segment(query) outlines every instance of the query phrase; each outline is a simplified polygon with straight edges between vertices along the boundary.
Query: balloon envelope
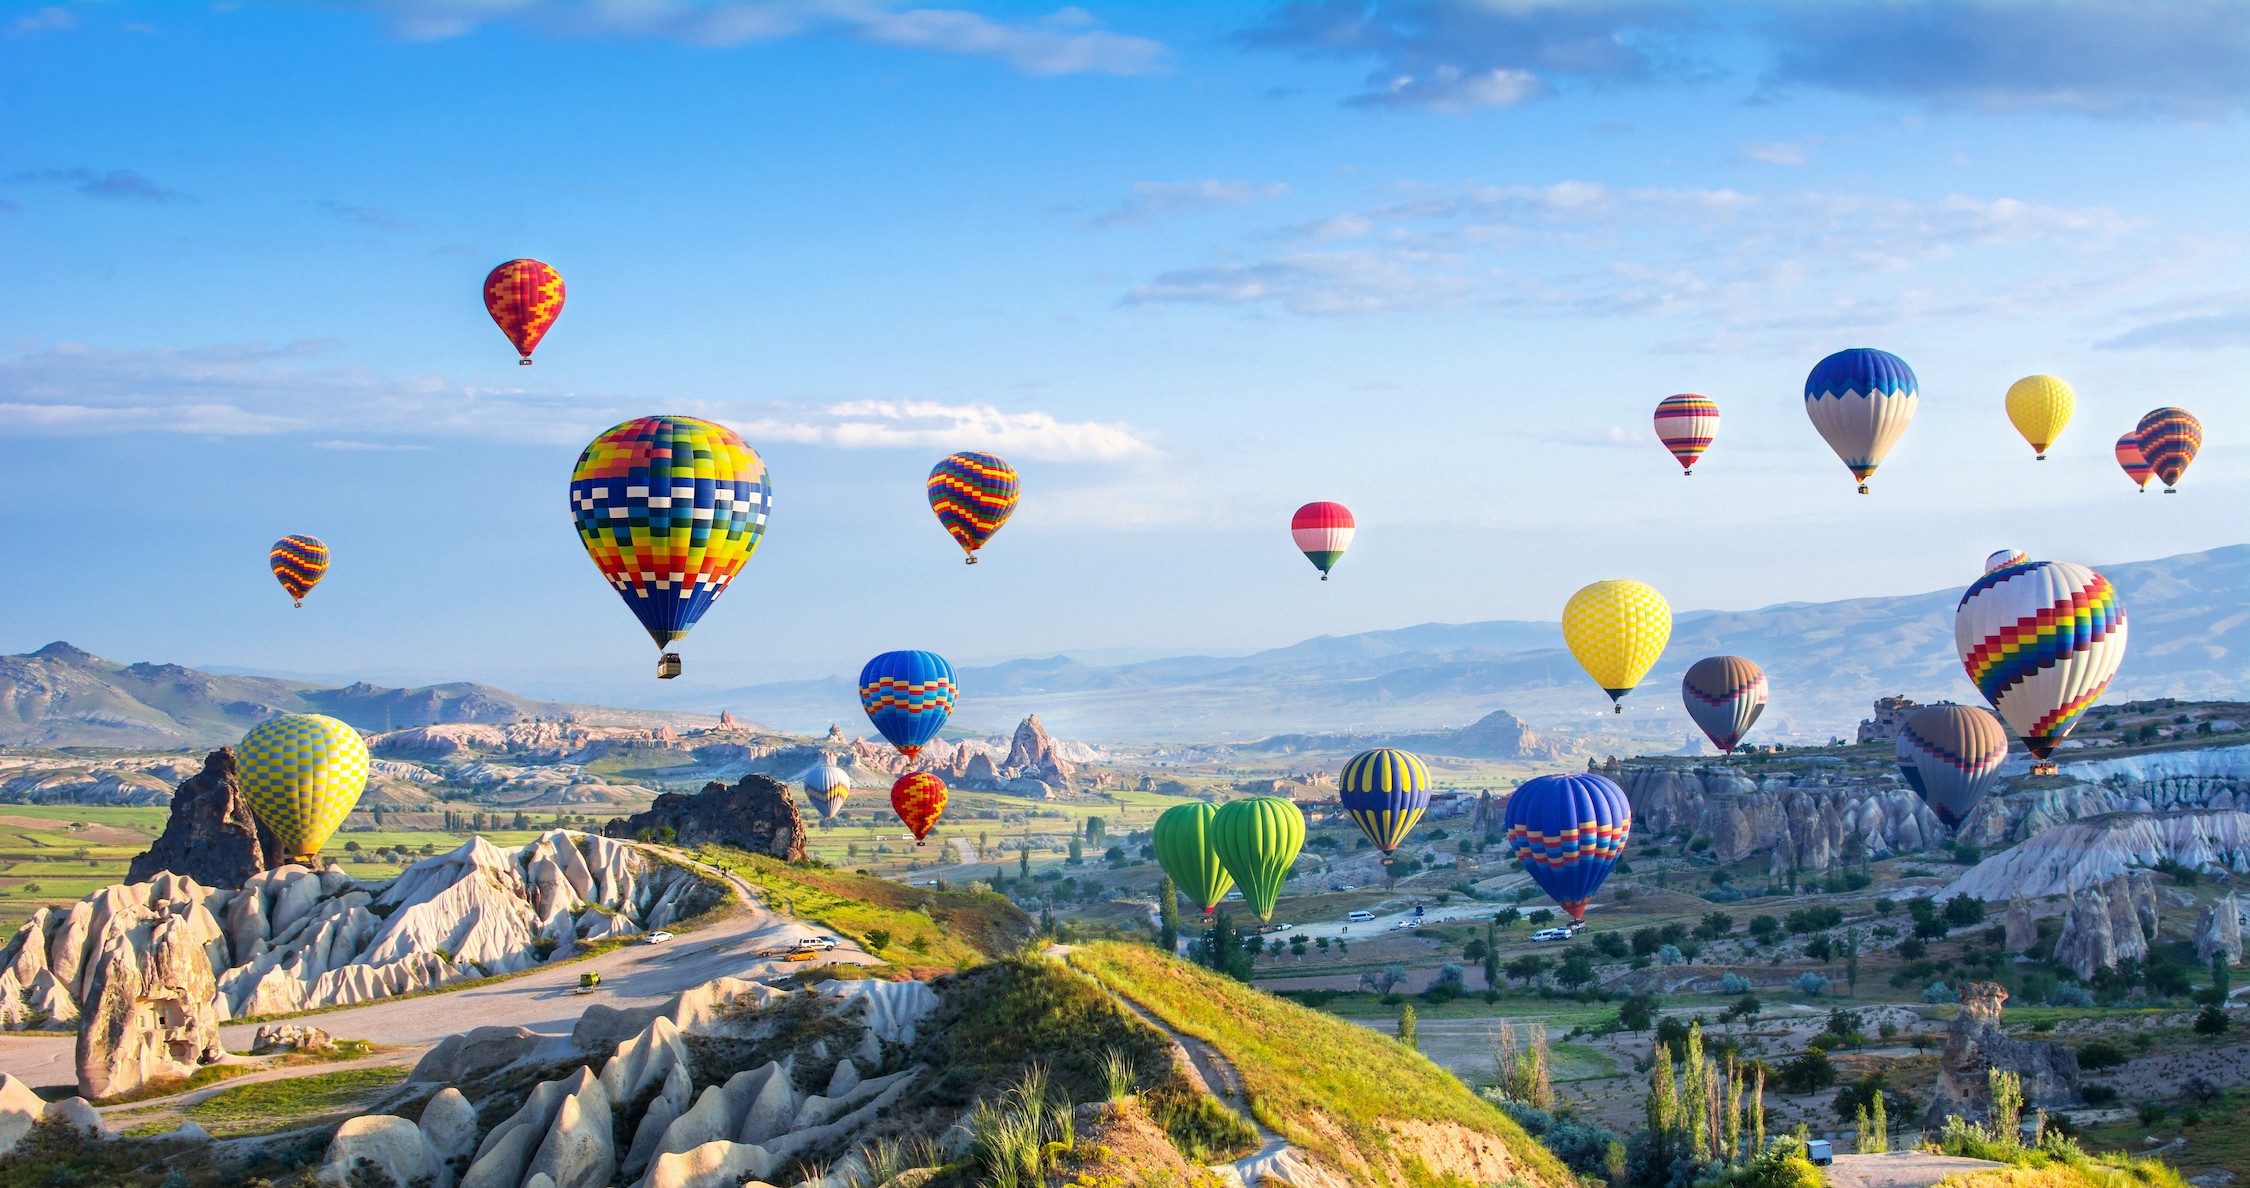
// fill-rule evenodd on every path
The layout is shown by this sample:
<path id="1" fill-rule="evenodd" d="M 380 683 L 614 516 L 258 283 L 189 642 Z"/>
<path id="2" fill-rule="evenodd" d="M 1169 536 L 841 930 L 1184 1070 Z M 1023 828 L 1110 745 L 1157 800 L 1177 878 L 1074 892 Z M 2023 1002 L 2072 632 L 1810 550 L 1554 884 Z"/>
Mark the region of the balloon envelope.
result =
<path id="1" fill-rule="evenodd" d="M 926 484 L 929 504 L 944 528 L 965 551 L 969 563 L 975 563 L 977 551 L 1006 523 L 1018 503 L 1019 474 L 998 456 L 979 452 L 958 452 L 943 458 L 932 470 Z"/>
<path id="2" fill-rule="evenodd" d="M 1901 777 L 1918 796 L 1927 797 L 1927 791 L 1914 752 L 1903 729 L 1895 741 L 1896 762 Z"/>
<path id="3" fill-rule="evenodd" d="M 920 845 L 937 822 L 947 804 L 948 794 L 946 786 L 938 776 L 927 772 L 914 772 L 899 778 L 892 786 L 890 797 L 894 812 L 909 829 Z"/>
<path id="4" fill-rule="evenodd" d="M 1343 766 L 1339 783 L 1341 806 L 1387 860 L 1430 805 L 1430 778 L 1426 765 L 1411 752 L 1384 747 L 1357 755 Z"/>
<path id="5" fill-rule="evenodd" d="M 483 297 L 488 313 L 516 348 L 522 364 L 530 364 L 532 354 L 563 308 L 566 288 L 558 271 L 536 259 L 520 258 L 497 265 L 484 280 Z"/>
<path id="6" fill-rule="evenodd" d="M 847 772 L 831 763 L 824 763 L 806 775 L 804 784 L 808 797 L 812 800 L 823 819 L 834 819 L 841 810 L 853 787 Z"/>
<path id="7" fill-rule="evenodd" d="M 2004 402 L 2007 414 L 2014 426 L 2033 448 L 2037 458 L 2043 460 L 2047 449 L 2065 428 L 2075 407 L 2075 393 L 2069 384 L 2057 377 L 2049 375 L 2032 375 L 2016 381 L 2007 391 Z"/>
<path id="8" fill-rule="evenodd" d="M 2028 554 L 2021 550 L 2009 548 L 2003 548 L 1988 555 L 1984 563 L 1984 572 L 1989 574 L 1997 570 L 2029 562 Z"/>
<path id="9" fill-rule="evenodd" d="M 269 566 L 273 574 L 297 605 L 301 606 L 303 598 L 323 577 L 329 565 L 329 549 L 320 539 L 307 535 L 289 535 L 276 542 L 269 551 Z"/>
<path id="10" fill-rule="evenodd" d="M 1290 868 L 1301 849 L 1305 836 L 1304 816 L 1292 801 L 1278 797 L 1258 797 L 1226 803 L 1213 817 L 1211 831 L 1213 846 L 1226 871 L 1242 889 L 1246 902 L 1261 921 L 1270 921 L 1276 901 Z"/>
<path id="11" fill-rule="evenodd" d="M 953 670 L 944 658 L 932 652 L 917 650 L 885 652 L 868 661 L 860 674 L 859 687 L 863 707 L 878 731 L 899 751 L 911 759 L 940 732 L 956 703 L 957 691 Z"/>
<path id="12" fill-rule="evenodd" d="M 1756 722 L 1768 703 L 1768 682 L 1760 666 L 1742 657 L 1714 656 L 1697 661 L 1683 676 L 1683 702 L 1689 715 L 1717 747 L 1729 755 Z"/>
<path id="13" fill-rule="evenodd" d="M 1630 833 L 1631 810 L 1623 790 L 1611 780 L 1593 773 L 1540 776 L 1518 787 L 1507 803 L 1502 823 L 1511 849 L 1535 882 L 1575 920 L 1583 921 L 1585 906 L 1622 856 Z"/>
<path id="14" fill-rule="evenodd" d="M 1219 810 L 1217 806 L 1203 801 L 1174 806 L 1161 814 L 1153 828 L 1153 844 L 1162 869 L 1170 876 L 1178 892 L 1184 893 L 1208 915 L 1234 884 L 1219 858 L 1212 841 L 1212 823 Z"/>
<path id="15" fill-rule="evenodd" d="M 273 832 L 291 860 L 309 863 L 346 818 L 364 790 L 370 767 L 369 753 L 357 732 L 345 723 L 324 715 L 284 714 L 261 723 L 246 734 L 237 749 L 237 774 L 242 793 L 258 820 Z"/>
<path id="16" fill-rule="evenodd" d="M 2135 436 L 2144 460 L 2154 475 L 2165 483 L 2167 492 L 2174 490 L 2179 479 L 2195 457 L 2202 442 L 2202 428 L 2198 419 L 2183 409 L 2166 407 L 2154 410 L 2144 416 L 2136 427 Z"/>
<path id="17" fill-rule="evenodd" d="M 765 529 L 771 500 L 766 468 L 760 456 L 732 430 L 712 422 L 677 416 L 653 416 L 624 421 L 595 438 L 581 453 L 569 483 L 569 501 L 580 539 L 590 558 L 660 648 L 686 635 L 753 555 Z"/>
<path id="18" fill-rule="evenodd" d="M 2153 472 L 2141 452 L 2137 431 L 2127 433 L 2119 438 L 2114 447 L 2115 458 L 2128 477 L 2144 492 Z"/>
<path id="19" fill-rule="evenodd" d="M 2034 562 L 1988 573 L 1969 587 L 1956 608 L 1956 649 L 1971 681 L 2038 759 L 2045 760 L 2110 683 L 2124 657 L 2128 637 L 2125 609 L 2108 580 L 2085 566 L 2056 562 Z"/>
<path id="20" fill-rule="evenodd" d="M 1714 401 L 1698 394 L 1679 394 L 1664 398 L 1655 409 L 1654 424 L 1656 435 L 1682 466 L 1685 473 L 1692 474 L 1692 468 L 1712 442 L 1719 423 L 1719 409 Z"/>
<path id="21" fill-rule="evenodd" d="M 1293 516 L 1291 528 L 1294 543 L 1320 571 L 1324 580 L 1350 544 L 1357 527 L 1352 514 L 1339 502 L 1314 502 L 1301 506 Z"/>
<path id="22" fill-rule="evenodd" d="M 1947 705 L 1926 707 L 1913 713 L 1901 728 L 1897 745 L 1902 768 L 1911 765 L 1916 773 L 1909 781 L 1946 826 L 1958 828 L 1993 783 L 2009 749 L 2006 731 L 1990 713 L 1972 706 Z"/>
<path id="23" fill-rule="evenodd" d="M 1866 493 L 1866 482 L 1910 425 L 1918 403 L 1918 385 L 1912 369 L 1895 354 L 1868 348 L 1853 348 L 1827 356 L 1809 373 L 1804 390 L 1805 407 L 1815 427 L 1860 483 L 1860 492 Z"/>
<path id="24" fill-rule="evenodd" d="M 1642 582 L 1627 580 L 1604 580 L 1586 586 L 1575 593 L 1563 609 L 1562 621 L 1567 647 L 1591 678 L 1616 702 L 1632 690 L 1660 656 L 1668 642 L 1673 620 L 1668 604 L 1659 592 Z"/>

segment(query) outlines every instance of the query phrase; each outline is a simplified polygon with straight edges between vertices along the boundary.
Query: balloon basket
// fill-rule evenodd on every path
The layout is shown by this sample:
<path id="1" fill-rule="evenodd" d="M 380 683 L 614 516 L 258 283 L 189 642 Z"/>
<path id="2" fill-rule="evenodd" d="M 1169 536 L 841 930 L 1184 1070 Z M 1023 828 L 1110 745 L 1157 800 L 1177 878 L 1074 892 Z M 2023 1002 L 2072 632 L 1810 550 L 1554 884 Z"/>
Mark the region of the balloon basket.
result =
<path id="1" fill-rule="evenodd" d="M 2167 487 L 2163 493 L 2168 494 L 2172 494 L 2176 493 L 2176 488 L 2172 487 Z"/>
<path id="2" fill-rule="evenodd" d="M 681 674 L 683 666 L 680 654 L 667 652 L 661 656 L 657 668 L 657 676 L 661 679 L 672 679 L 677 677 Z"/>
<path id="3" fill-rule="evenodd" d="M 965 559 L 965 565 L 974 565 L 978 563 L 978 559 L 974 554 L 970 554 Z"/>
<path id="4" fill-rule="evenodd" d="M 2045 461 L 2047 456 L 2043 453 L 2039 453 L 2035 455 L 2035 461 Z"/>
<path id="5" fill-rule="evenodd" d="M 1869 489 L 1867 485 L 1863 483 L 1858 486 L 1857 491 L 1860 494 L 1864 495 L 1869 494 Z"/>
<path id="6" fill-rule="evenodd" d="M 1324 572 L 1321 576 L 1320 580 L 1324 582 L 1329 581 L 1329 575 Z"/>
<path id="7" fill-rule="evenodd" d="M 293 600 L 293 607 L 297 608 L 301 608 L 303 604 L 301 599 Z"/>
<path id="8" fill-rule="evenodd" d="M 2029 774 L 2034 777 L 2059 775 L 2059 765 L 2052 761 L 2040 761 L 2034 763 Z"/>

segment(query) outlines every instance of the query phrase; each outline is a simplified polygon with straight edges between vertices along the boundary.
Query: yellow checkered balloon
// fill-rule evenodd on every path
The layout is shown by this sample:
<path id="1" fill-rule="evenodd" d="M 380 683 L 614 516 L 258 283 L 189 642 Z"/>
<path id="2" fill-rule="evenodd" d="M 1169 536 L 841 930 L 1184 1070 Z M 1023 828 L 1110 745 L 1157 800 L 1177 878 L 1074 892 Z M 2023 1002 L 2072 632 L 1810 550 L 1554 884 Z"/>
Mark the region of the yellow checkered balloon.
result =
<path id="1" fill-rule="evenodd" d="M 1632 580 L 1605 580 L 1586 586 L 1572 596 L 1561 615 L 1567 647 L 1592 679 L 1616 702 L 1631 691 L 1648 672 L 1668 644 L 1673 617 L 1666 599 L 1651 586 Z"/>
<path id="2" fill-rule="evenodd" d="M 2053 375 L 2032 375 L 2016 381 L 2008 390 L 2005 397 L 2005 407 L 2010 420 L 2033 448 L 2038 459 L 2043 460 L 2046 451 L 2067 425 L 2075 406 L 2075 392 L 2068 383 Z"/>
<path id="3" fill-rule="evenodd" d="M 346 818 L 364 790 L 370 769 L 369 753 L 356 730 L 337 719 L 320 715 L 286 714 L 261 723 L 244 737 L 237 751 L 237 776 L 244 796 L 257 818 L 279 838 L 292 860 L 308 863 Z"/>

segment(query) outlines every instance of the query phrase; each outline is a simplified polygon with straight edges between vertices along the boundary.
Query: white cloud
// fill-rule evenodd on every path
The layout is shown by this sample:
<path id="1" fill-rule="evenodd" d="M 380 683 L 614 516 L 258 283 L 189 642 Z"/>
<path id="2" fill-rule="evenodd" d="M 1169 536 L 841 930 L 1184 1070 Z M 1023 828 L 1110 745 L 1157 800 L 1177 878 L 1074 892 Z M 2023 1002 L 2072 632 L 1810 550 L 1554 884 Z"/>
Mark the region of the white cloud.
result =
<path id="1" fill-rule="evenodd" d="M 1179 303 L 1239 305 L 1271 303 L 1303 315 L 1370 314 L 1457 304 L 1468 291 L 1471 283 L 1463 277 L 1432 274 L 1425 267 L 1427 256 L 1415 252 L 1358 250 L 1322 252 L 1300 252 L 1263 262 L 1180 269 L 1162 273 L 1129 291 L 1128 303 Z"/>
<path id="2" fill-rule="evenodd" d="M 1353 103 L 1365 106 L 1406 106 L 1423 107 L 1449 114 L 1460 114 L 1476 108 L 1509 107 L 1547 95 L 1550 89 L 1541 79 L 1527 71 L 1500 67 L 1470 72 L 1446 63 L 1421 72 L 1394 75 L 1383 89 L 1354 98 Z"/>
<path id="3" fill-rule="evenodd" d="M 1143 182 L 1133 185 L 1131 196 L 1111 209 L 1086 221 L 1086 228 L 1097 229 L 1147 223 L 1157 217 L 1217 207 L 1240 206 L 1287 197 L 1290 188 L 1284 183 L 1256 183 L 1238 180 L 1206 179 L 1183 183 Z"/>
<path id="4" fill-rule="evenodd" d="M 460 437 L 576 446 L 621 419 L 650 411 L 642 398 L 610 393 L 557 393 L 463 384 L 437 376 L 387 377 L 359 368 L 318 365 L 326 344 L 302 343 L 280 347 L 233 345 L 187 350 L 115 350 L 70 343 L 0 358 L 0 436 L 84 436 L 127 432 L 230 436 L 317 434 L 316 448 L 352 450 L 417 449 L 434 440 Z M 665 409 L 727 423 L 753 442 L 783 441 L 837 448 L 986 448 L 1047 460 L 1104 461 L 1154 453 L 1151 444 L 1124 423 L 1067 422 L 1047 412 L 919 401 L 861 401 L 816 406 L 671 399 Z"/>
<path id="5" fill-rule="evenodd" d="M 76 25 L 75 17 L 67 10 L 58 6 L 44 6 L 16 21 L 16 30 L 23 32 L 34 32 L 68 30 Z"/>
<path id="6" fill-rule="evenodd" d="M 1738 155 L 1741 160 L 1749 163 L 1791 167 L 1802 166 L 1808 163 L 1810 148 L 1819 138 L 1807 138 L 1799 141 L 1750 143 L 1742 146 Z"/>
<path id="7" fill-rule="evenodd" d="M 1001 20 L 963 9 L 898 7 L 875 0 L 724 0 L 705 4 L 688 0 L 584 0 L 542 3 L 535 0 L 360 0 L 359 6 L 387 14 L 399 35 L 426 40 L 461 38 L 492 22 L 521 24 L 555 36 L 654 38 L 722 48 L 808 35 L 835 34 L 873 43 L 942 54 L 993 59 L 1032 75 L 1095 74 L 1136 75 L 1160 71 L 1169 64 L 1169 52 L 1159 41 L 1101 30 L 1085 10 L 1069 6 L 1030 20 Z"/>

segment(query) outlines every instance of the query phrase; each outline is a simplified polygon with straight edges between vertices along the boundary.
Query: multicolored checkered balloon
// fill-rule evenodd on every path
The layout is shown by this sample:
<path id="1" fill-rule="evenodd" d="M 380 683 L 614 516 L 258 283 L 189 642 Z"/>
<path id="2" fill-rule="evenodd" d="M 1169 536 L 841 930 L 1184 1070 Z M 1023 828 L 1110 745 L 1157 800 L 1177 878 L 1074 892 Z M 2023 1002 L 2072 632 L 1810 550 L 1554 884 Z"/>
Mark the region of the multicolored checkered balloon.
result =
<path id="1" fill-rule="evenodd" d="M 269 551 L 269 568 L 299 608 L 306 594 L 321 581 L 329 565 L 329 549 L 320 539 L 306 535 L 290 535 L 276 542 Z"/>
<path id="2" fill-rule="evenodd" d="M 571 510 L 585 550 L 660 648 L 685 635 L 752 556 L 764 532 L 770 507 L 770 487 L 764 461 L 734 431 L 716 423 L 687 417 L 655 416 L 626 421 L 597 436 L 581 453 L 568 487 Z"/>
<path id="3" fill-rule="evenodd" d="M 565 298 L 564 281 L 554 268 L 536 259 L 520 258 L 497 265 L 483 282 L 483 299 L 489 314 L 519 352 L 519 365 L 531 365 L 531 354 L 562 311 Z"/>
<path id="4" fill-rule="evenodd" d="M 286 714 L 265 721 L 246 734 L 237 749 L 236 768 L 240 787 L 256 818 L 274 833 L 292 860 L 311 864 L 324 843 L 344 821 L 364 790 L 370 768 L 369 754 L 357 731 L 339 720 L 322 715 Z"/>
<path id="5" fill-rule="evenodd" d="M 941 460 L 932 470 L 926 484 L 929 503 L 944 528 L 966 552 L 966 564 L 977 564 L 976 552 L 1009 520 L 1019 498 L 1019 474 L 998 456 L 979 452 L 957 452 Z"/>

